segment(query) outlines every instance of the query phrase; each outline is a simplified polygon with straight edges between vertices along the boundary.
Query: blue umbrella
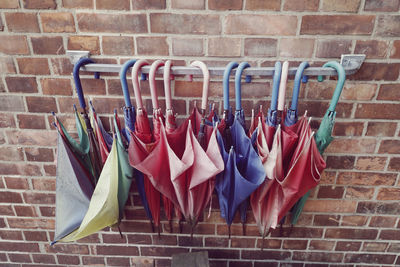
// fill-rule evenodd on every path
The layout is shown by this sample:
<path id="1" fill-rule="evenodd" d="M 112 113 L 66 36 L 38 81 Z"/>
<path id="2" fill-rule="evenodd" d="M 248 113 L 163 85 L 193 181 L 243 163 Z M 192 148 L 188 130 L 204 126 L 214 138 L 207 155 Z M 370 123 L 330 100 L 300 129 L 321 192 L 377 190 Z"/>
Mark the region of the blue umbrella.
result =
<path id="1" fill-rule="evenodd" d="M 230 62 L 225 70 L 223 83 L 224 95 L 224 118 L 219 128 L 224 133 L 224 137 L 217 131 L 217 139 L 224 162 L 225 166 L 225 170 L 216 177 L 216 183 L 215 187 L 218 195 L 220 207 L 221 215 L 226 221 L 228 225 L 229 235 L 230 237 L 230 228 L 237 210 L 242 203 L 245 202 L 250 195 L 264 180 L 266 175 L 261 161 L 253 147 L 251 141 L 247 136 L 244 128 L 240 123 L 245 121 L 241 117 L 243 113 L 240 103 L 240 93 L 236 98 L 237 116 L 232 121 L 231 125 L 229 125 L 230 116 L 229 115 L 229 75 L 232 69 L 239 65 L 234 62 Z M 239 70 L 240 73 L 238 77 L 240 77 L 242 71 L 248 65 L 242 64 Z M 231 145 L 227 149 L 225 148 L 228 143 Z M 241 90 L 240 86 L 237 90 Z"/>
<path id="2" fill-rule="evenodd" d="M 267 125 L 276 127 L 277 125 L 277 107 L 279 88 L 281 76 L 281 71 L 282 67 L 280 62 L 279 61 L 275 63 L 275 67 L 273 79 L 273 86 L 271 104 L 270 108 L 268 110 L 268 114 L 266 120 Z"/>

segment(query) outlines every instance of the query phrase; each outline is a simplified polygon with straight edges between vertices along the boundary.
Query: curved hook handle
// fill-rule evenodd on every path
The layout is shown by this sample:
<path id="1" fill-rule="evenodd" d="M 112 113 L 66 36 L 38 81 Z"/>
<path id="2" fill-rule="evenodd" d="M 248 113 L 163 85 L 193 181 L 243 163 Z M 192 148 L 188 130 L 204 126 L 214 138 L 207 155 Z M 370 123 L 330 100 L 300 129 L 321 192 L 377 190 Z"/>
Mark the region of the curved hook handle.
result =
<path id="1" fill-rule="evenodd" d="M 329 61 L 322 66 L 325 67 L 331 67 L 335 69 L 338 73 L 338 81 L 333 95 L 331 101 L 328 111 L 333 112 L 334 112 L 342 91 L 346 78 L 346 74 L 344 69 L 342 65 L 335 61 Z M 323 77 L 324 76 L 320 75 L 318 77 L 318 81 L 323 81 Z"/>
<path id="2" fill-rule="evenodd" d="M 294 81 L 294 85 L 293 89 L 292 100 L 290 109 L 293 110 L 297 110 L 298 100 L 299 93 L 300 89 L 301 82 L 304 70 L 309 67 L 309 63 L 307 62 L 302 62 L 297 69 Z"/>
<path id="3" fill-rule="evenodd" d="M 163 77 L 164 81 L 164 87 L 166 106 L 166 110 L 172 110 L 171 90 L 171 68 L 172 64 L 171 60 L 168 60 L 165 62 L 164 69 Z"/>
<path id="4" fill-rule="evenodd" d="M 139 59 L 135 64 L 132 69 L 131 76 L 133 85 L 134 95 L 135 93 L 136 104 L 138 109 L 143 109 L 143 105 L 142 100 L 140 88 L 139 81 L 138 73 L 142 66 L 149 65 L 149 62 L 143 59 Z"/>
<path id="5" fill-rule="evenodd" d="M 83 92 L 79 74 L 80 67 L 92 63 L 94 63 L 91 59 L 87 58 L 82 58 L 74 65 L 73 72 L 73 76 L 76 89 L 80 105 L 82 109 L 86 109 L 86 105 Z"/>
<path id="6" fill-rule="evenodd" d="M 131 101 L 130 98 L 129 88 L 127 83 L 126 74 L 129 68 L 133 66 L 136 62 L 136 60 L 130 60 L 126 62 L 122 65 L 122 66 L 119 74 L 121 83 L 122 89 L 124 96 L 125 102 L 125 106 L 128 108 L 132 107 Z"/>
<path id="7" fill-rule="evenodd" d="M 285 97 L 287 81 L 288 76 L 289 62 L 287 61 L 285 61 L 282 66 L 282 71 L 279 89 L 278 105 L 277 110 L 282 111 L 284 110 Z"/>
<path id="8" fill-rule="evenodd" d="M 279 62 L 279 61 L 275 63 L 275 67 L 273 79 L 273 87 L 271 99 L 271 110 L 275 111 L 277 108 L 278 98 L 279 88 L 281 76 L 282 67 L 281 62 Z"/>
<path id="9" fill-rule="evenodd" d="M 233 69 L 239 66 L 240 65 L 236 62 L 230 62 L 226 67 L 223 76 L 223 99 L 224 109 L 225 111 L 229 111 L 229 77 L 231 73 L 232 69 Z"/>
<path id="10" fill-rule="evenodd" d="M 236 111 L 238 111 L 242 110 L 241 101 L 241 77 L 244 69 L 250 67 L 250 64 L 247 62 L 244 62 L 240 63 L 236 71 L 235 76 L 235 95 Z"/>
<path id="11" fill-rule="evenodd" d="M 207 103 L 209 87 L 210 76 L 209 71 L 205 63 L 200 61 L 193 61 L 190 65 L 201 69 L 203 74 L 203 89 L 202 96 L 201 109 L 204 114 L 207 108 Z"/>
<path id="12" fill-rule="evenodd" d="M 155 76 L 156 72 L 158 68 L 164 65 L 164 62 L 161 60 L 157 60 L 152 63 L 149 73 L 149 83 L 151 96 L 153 109 L 159 109 L 158 100 L 158 96 L 156 87 Z"/>

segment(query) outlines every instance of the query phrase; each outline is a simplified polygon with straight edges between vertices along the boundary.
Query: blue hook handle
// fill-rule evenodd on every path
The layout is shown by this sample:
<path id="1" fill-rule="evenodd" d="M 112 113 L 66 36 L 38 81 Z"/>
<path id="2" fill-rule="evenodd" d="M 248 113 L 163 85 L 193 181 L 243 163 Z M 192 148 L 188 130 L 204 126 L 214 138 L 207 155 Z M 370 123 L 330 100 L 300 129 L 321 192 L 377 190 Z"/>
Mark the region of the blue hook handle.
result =
<path id="1" fill-rule="evenodd" d="M 119 74 L 121 83 L 122 89 L 124 96 L 125 102 L 125 106 L 128 108 L 132 107 L 131 101 L 130 98 L 129 90 L 126 77 L 126 74 L 129 68 L 133 66 L 136 62 L 136 60 L 130 60 L 126 62 L 122 65 L 122 66 Z"/>
<path id="2" fill-rule="evenodd" d="M 290 109 L 293 110 L 297 110 L 298 100 L 299 93 L 300 89 L 301 82 L 304 70 L 309 67 L 309 63 L 307 62 L 302 62 L 297 69 L 294 81 L 294 85 L 293 89 L 292 100 Z"/>
<path id="3" fill-rule="evenodd" d="M 91 59 L 87 58 L 82 58 L 74 65 L 73 72 L 74 81 L 78 97 L 80 105 L 82 109 L 86 109 L 86 104 L 84 98 L 82 87 L 79 75 L 79 71 L 82 66 L 92 63 L 94 63 Z"/>
<path id="4" fill-rule="evenodd" d="M 275 63 L 275 67 L 273 79 L 273 86 L 271 104 L 271 110 L 277 110 L 277 104 L 278 100 L 279 88 L 281 76 L 281 71 L 282 67 L 281 62 L 280 63 L 279 61 Z"/>
<path id="5" fill-rule="evenodd" d="M 229 77 L 232 70 L 233 69 L 239 66 L 240 65 L 236 62 L 230 62 L 226 67 L 223 76 L 223 98 L 224 110 L 229 110 Z"/>
<path id="6" fill-rule="evenodd" d="M 238 111 L 242 110 L 241 101 L 241 77 L 244 69 L 250 67 L 250 64 L 247 62 L 244 62 L 240 63 L 236 71 L 235 76 L 235 95 L 236 111 Z"/>

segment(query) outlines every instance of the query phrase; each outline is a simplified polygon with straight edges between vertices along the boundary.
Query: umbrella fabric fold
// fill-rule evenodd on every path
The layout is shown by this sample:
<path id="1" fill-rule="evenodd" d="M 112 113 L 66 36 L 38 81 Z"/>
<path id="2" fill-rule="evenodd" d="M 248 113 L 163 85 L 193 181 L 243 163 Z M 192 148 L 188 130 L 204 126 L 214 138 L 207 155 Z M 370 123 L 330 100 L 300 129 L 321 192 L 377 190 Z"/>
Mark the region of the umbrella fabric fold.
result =
<path id="1" fill-rule="evenodd" d="M 102 163 L 102 167 L 103 166 L 109 154 L 111 148 L 112 142 L 112 136 L 107 133 L 104 128 L 102 123 L 95 110 L 92 103 L 90 101 L 92 120 L 91 120 L 93 125 L 95 134 L 99 148 Z"/>

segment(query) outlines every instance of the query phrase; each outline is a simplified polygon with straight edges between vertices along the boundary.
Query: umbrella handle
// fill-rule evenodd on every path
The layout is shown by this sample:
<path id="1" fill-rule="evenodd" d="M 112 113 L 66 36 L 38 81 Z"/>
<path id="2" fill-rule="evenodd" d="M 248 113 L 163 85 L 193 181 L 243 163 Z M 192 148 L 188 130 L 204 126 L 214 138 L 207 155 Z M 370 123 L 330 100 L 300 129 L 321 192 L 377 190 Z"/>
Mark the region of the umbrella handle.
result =
<path id="1" fill-rule="evenodd" d="M 226 67 L 223 76 L 223 103 L 224 109 L 225 111 L 229 111 L 229 77 L 231 73 L 232 69 L 233 69 L 239 66 L 240 65 L 236 62 L 230 62 Z"/>
<path id="2" fill-rule="evenodd" d="M 240 63 L 236 71 L 235 76 L 235 95 L 236 111 L 238 111 L 242 110 L 241 101 L 241 77 L 244 69 L 250 67 L 250 64 L 247 62 L 244 62 Z"/>
<path id="3" fill-rule="evenodd" d="M 154 110 L 159 109 L 158 100 L 158 96 L 156 88 L 155 75 L 158 68 L 164 65 L 164 62 L 161 60 L 157 60 L 152 63 L 149 73 L 149 82 L 151 97 L 152 101 L 152 105 Z"/>
<path id="4" fill-rule="evenodd" d="M 122 65 L 122 66 L 119 74 L 121 83 L 122 89 L 124 95 L 125 103 L 126 107 L 128 108 L 132 107 L 132 105 L 130 99 L 130 95 L 126 77 L 126 74 L 129 68 L 133 66 L 136 62 L 136 60 L 130 60 L 126 62 Z"/>
<path id="5" fill-rule="evenodd" d="M 84 96 L 80 79 L 79 73 L 80 67 L 84 66 L 91 63 L 94 63 L 91 59 L 87 58 L 82 58 L 74 65 L 73 72 L 73 76 L 76 89 L 80 105 L 82 109 L 86 110 L 86 104 L 84 98 Z M 95 78 L 97 78 L 99 77 L 99 73 L 97 71 L 95 74 Z"/>
<path id="6" fill-rule="evenodd" d="M 282 67 L 281 62 L 279 62 L 279 61 L 275 63 L 275 67 L 273 79 L 273 87 L 271 99 L 271 110 L 277 110 L 278 96 L 279 91 L 279 87 L 281 76 Z"/>
<path id="7" fill-rule="evenodd" d="M 284 110 L 284 106 L 286 89 L 288 75 L 289 63 L 288 61 L 283 62 L 282 71 L 279 89 L 278 105 L 277 110 L 282 111 Z"/>
<path id="8" fill-rule="evenodd" d="M 194 67 L 197 67 L 201 69 L 202 70 L 203 78 L 203 87 L 202 96 L 201 109 L 204 114 L 205 114 L 207 107 L 207 103 L 209 87 L 210 77 L 209 71 L 206 64 L 204 62 L 198 61 L 193 61 L 190 65 Z"/>
<path id="9" fill-rule="evenodd" d="M 304 70 L 309 67 L 309 63 L 307 62 L 302 62 L 299 66 L 296 72 L 294 83 L 292 99 L 290 110 L 297 110 L 298 100 L 299 92 Z"/>
<path id="10" fill-rule="evenodd" d="M 164 69 L 163 77 L 164 81 L 164 87 L 166 103 L 166 110 L 172 110 L 171 90 L 171 79 L 172 81 L 171 74 L 171 68 L 172 64 L 170 59 L 165 62 Z"/>
<path id="11" fill-rule="evenodd" d="M 139 59 L 135 64 L 132 69 L 131 76 L 133 85 L 134 95 L 135 93 L 136 104 L 138 109 L 143 109 L 143 105 L 140 88 L 138 73 L 142 66 L 149 65 L 149 62 L 143 59 Z"/>
<path id="12" fill-rule="evenodd" d="M 335 69 L 337 71 L 338 75 L 338 81 L 333 95 L 331 101 L 328 111 L 333 112 L 334 112 L 342 91 L 346 78 L 346 74 L 344 69 L 342 65 L 335 61 L 329 61 L 322 66 L 325 67 L 331 67 Z M 322 74 L 318 76 L 318 81 L 322 82 L 324 78 L 323 78 Z"/>

